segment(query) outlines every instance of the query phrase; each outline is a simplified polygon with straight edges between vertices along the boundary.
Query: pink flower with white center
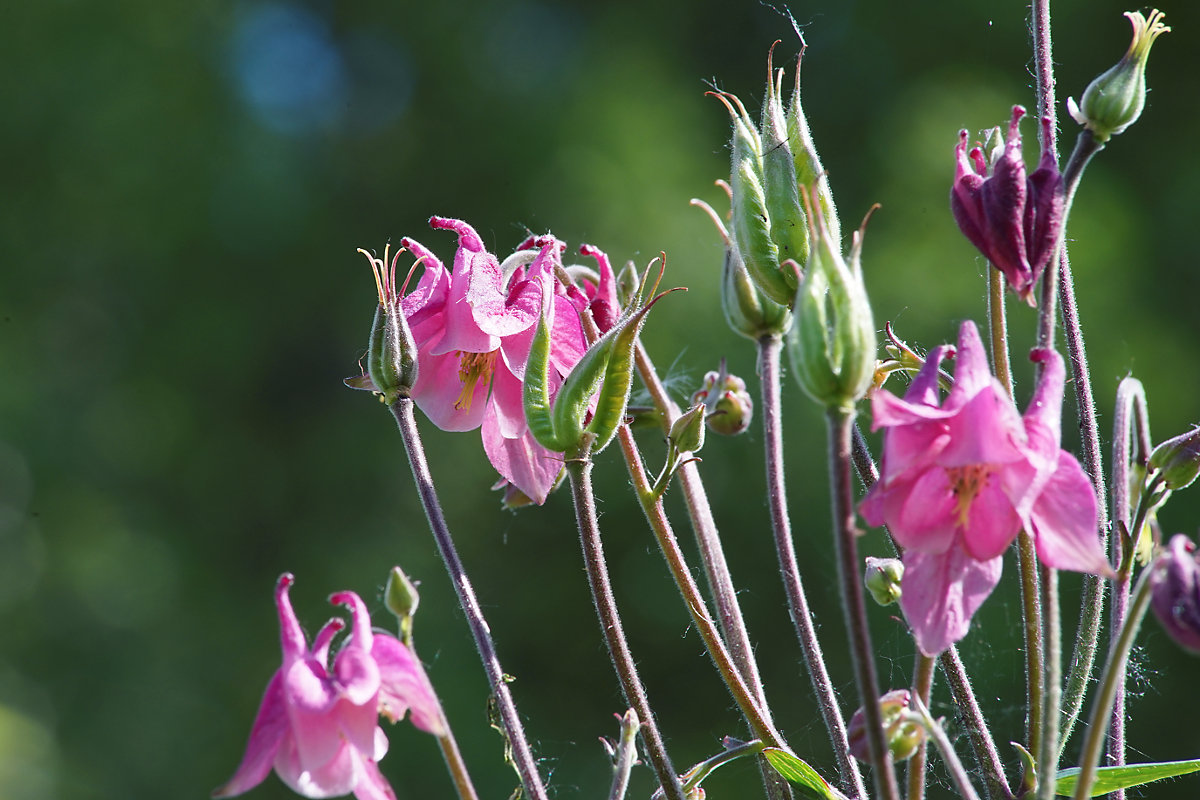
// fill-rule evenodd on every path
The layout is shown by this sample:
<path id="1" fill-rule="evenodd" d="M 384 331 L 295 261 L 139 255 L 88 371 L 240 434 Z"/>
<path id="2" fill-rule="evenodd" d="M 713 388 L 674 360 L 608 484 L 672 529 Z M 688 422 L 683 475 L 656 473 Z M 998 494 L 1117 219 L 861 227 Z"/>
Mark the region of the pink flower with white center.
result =
<path id="1" fill-rule="evenodd" d="M 422 260 L 424 271 L 416 288 L 400 302 L 418 349 L 419 376 L 411 394 L 415 402 L 437 427 L 449 431 L 481 430 L 485 452 L 498 473 L 538 504 L 543 503 L 562 469 L 561 458 L 536 443 L 525 421 L 522 392 L 525 366 L 541 308 L 541 277 L 553 277 L 555 267 L 561 265 L 562 243 L 550 237 L 539 239 L 540 251 L 529 266 L 518 265 L 508 276 L 471 226 L 461 221 L 433 216 L 431 227 L 456 231 L 459 238 L 452 272 L 447 272 L 441 261 L 421 244 L 406 237 L 402 244 Z M 554 389 L 587 350 L 579 316 L 580 308 L 556 287 L 550 361 Z"/>
<path id="2" fill-rule="evenodd" d="M 272 768 L 289 787 L 304 797 L 325 798 L 353 793 L 359 800 L 394 800 L 394 793 L 376 764 L 388 751 L 388 741 L 377 721 L 380 713 L 394 723 L 410 711 L 414 726 L 439 736 L 445 732 L 440 706 L 424 671 L 413 652 L 394 636 L 373 632 L 366 607 L 353 591 L 332 595 L 331 602 L 351 608 L 354 629 L 329 668 L 328 659 L 333 636 L 345 626 L 341 619 L 331 619 L 318 633 L 310 650 L 287 593 L 295 578 L 285 573 L 278 581 L 275 594 L 281 629 L 283 664 L 269 682 L 252 728 L 244 759 L 229 782 L 213 792 L 213 797 L 230 797 L 244 793 L 261 783 Z"/>
<path id="3" fill-rule="evenodd" d="M 1093 487 L 1075 458 L 1060 448 L 1060 423 L 1064 381 L 1062 357 L 1050 350 L 1033 350 L 1031 360 L 1042 364 L 1042 374 L 1026 413 L 1021 417 L 1001 384 L 990 373 L 977 329 L 969 320 L 960 327 L 954 387 L 944 401 L 939 403 L 938 372 L 940 361 L 955 354 L 950 346 L 935 347 L 902 399 L 881 390 L 872 399 L 873 429 L 885 429 L 880 480 L 870 490 L 860 508 L 870 525 L 887 525 L 896 541 L 905 549 L 900 602 L 920 650 L 931 657 L 965 636 L 972 616 L 999 580 L 1004 552 L 1023 528 L 1033 534 L 1039 559 L 1050 567 L 1107 575 L 1112 574 L 1099 540 L 1097 505 Z"/>

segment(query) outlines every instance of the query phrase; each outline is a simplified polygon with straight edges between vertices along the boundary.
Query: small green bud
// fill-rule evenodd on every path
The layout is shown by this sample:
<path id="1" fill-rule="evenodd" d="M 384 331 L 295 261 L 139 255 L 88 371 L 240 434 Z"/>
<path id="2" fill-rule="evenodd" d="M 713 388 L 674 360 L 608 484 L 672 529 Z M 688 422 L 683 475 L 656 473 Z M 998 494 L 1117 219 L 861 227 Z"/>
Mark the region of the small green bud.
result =
<path id="1" fill-rule="evenodd" d="M 400 307 L 400 297 L 395 282 L 396 264 L 403 249 L 398 250 L 388 267 L 388 248 L 386 246 L 383 259 L 379 259 L 362 249 L 357 250 L 368 258 L 376 281 L 379 301 L 374 316 L 368 345 L 366 375 L 346 379 L 346 386 L 376 392 L 385 404 L 390 405 L 399 397 L 407 397 L 416 382 L 418 374 L 417 348 L 406 319 Z"/>
<path id="2" fill-rule="evenodd" d="M 827 408 L 851 409 L 870 387 L 875 373 L 877 344 L 873 319 L 861 272 L 861 250 L 866 221 L 854 235 L 849 262 L 844 259 L 824 222 L 823 214 L 806 191 L 806 207 L 809 211 L 810 237 L 813 243 L 808 268 L 793 305 L 795 320 L 788 337 L 788 350 L 795 377 L 806 393 Z"/>
<path id="3" fill-rule="evenodd" d="M 411 638 L 412 620 L 419 605 L 419 594 L 415 585 L 398 565 L 390 571 L 384 594 L 385 607 L 398 619 L 402 639 L 408 642 Z"/>
<path id="4" fill-rule="evenodd" d="M 703 448 L 705 437 L 705 424 L 704 420 L 706 412 L 705 404 L 701 403 L 692 407 L 673 422 L 668 433 L 668 440 L 678 452 L 697 452 Z"/>
<path id="5" fill-rule="evenodd" d="M 719 435 L 730 436 L 740 434 L 747 429 L 753 419 L 753 401 L 746 388 L 746 384 L 740 377 L 727 373 L 723 358 L 718 371 L 710 371 L 705 375 L 702 388 L 693 395 L 692 403 L 702 403 L 706 411 L 706 422 L 710 430 Z"/>
<path id="6" fill-rule="evenodd" d="M 1168 490 L 1175 490 L 1185 488 L 1195 481 L 1200 474 L 1200 426 L 1188 432 L 1162 442 L 1150 454 L 1148 463 L 1150 468 L 1160 472 Z"/>
<path id="7" fill-rule="evenodd" d="M 864 578 L 864 584 L 875 601 L 881 606 L 886 606 L 896 603 L 902 595 L 901 582 L 904 572 L 904 566 L 900 559 L 867 557 Z"/>
<path id="8" fill-rule="evenodd" d="M 891 690 L 879 699 L 886 742 L 893 759 L 897 761 L 907 760 L 915 755 L 928 734 L 915 712 L 910 711 L 911 697 L 909 690 Z M 847 729 L 848 744 L 852 756 L 865 763 L 870 762 L 865 713 L 860 707 L 852 716 Z"/>
<path id="9" fill-rule="evenodd" d="M 1157 38 L 1172 29 L 1161 22 L 1165 14 L 1154 9 L 1148 19 L 1140 12 L 1125 12 L 1133 27 L 1133 39 L 1126 53 L 1117 64 L 1093 80 L 1084 93 L 1080 102 L 1076 104 L 1073 98 L 1068 99 L 1068 110 L 1075 121 L 1091 131 L 1099 143 L 1107 142 L 1111 136 L 1121 133 L 1139 118 L 1144 108 L 1146 89 L 1145 71 L 1151 47 Z"/>

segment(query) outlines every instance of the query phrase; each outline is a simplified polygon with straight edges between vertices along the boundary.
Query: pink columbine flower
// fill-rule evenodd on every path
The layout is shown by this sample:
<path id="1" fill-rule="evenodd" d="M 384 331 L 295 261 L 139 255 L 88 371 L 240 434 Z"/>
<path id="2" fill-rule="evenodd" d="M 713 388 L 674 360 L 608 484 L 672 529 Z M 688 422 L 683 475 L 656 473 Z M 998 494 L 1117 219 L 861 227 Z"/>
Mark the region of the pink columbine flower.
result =
<path id="1" fill-rule="evenodd" d="M 1065 373 L 1061 357 L 1052 350 L 1033 350 L 1031 359 L 1042 364 L 1042 375 L 1023 418 L 1001 385 L 990 373 L 977 329 L 969 320 L 960 326 L 954 387 L 944 401 L 939 403 L 938 372 L 940 361 L 955 354 L 950 346 L 935 347 L 902 399 L 882 390 L 872 397 L 873 429 L 885 429 L 881 476 L 862 502 L 861 513 L 871 525 L 886 525 L 905 552 L 900 602 L 921 652 L 932 657 L 966 635 L 971 617 L 999 581 L 1004 552 L 1023 528 L 1034 536 L 1039 559 L 1050 567 L 1107 575 L 1112 574 L 1099 541 L 1097 504 L 1092 485 L 1075 458 L 1060 448 L 1060 422 Z"/>
<path id="2" fill-rule="evenodd" d="M 352 633 L 338 653 L 330 670 L 328 658 L 334 635 L 345 626 L 341 619 L 331 619 L 318 633 L 310 650 L 287 593 L 295 578 L 285 573 L 278 581 L 275 594 L 281 629 L 283 664 L 269 682 L 252 728 L 244 758 L 230 781 L 213 792 L 213 797 L 230 797 L 244 793 L 263 781 L 272 768 L 289 787 L 304 797 L 325 798 L 353 793 L 359 800 L 394 800 L 394 793 L 376 764 L 388 751 L 388 741 L 377 721 L 380 713 L 395 723 L 408 712 L 415 727 L 440 736 L 445 730 L 439 703 L 419 661 L 408 647 L 391 635 L 372 631 L 367 607 L 353 591 L 333 595 L 330 602 L 350 607 L 354 624 Z"/>
<path id="3" fill-rule="evenodd" d="M 1005 277 L 1010 286 L 1022 300 L 1034 306 L 1033 287 L 1051 260 L 1061 232 L 1064 200 L 1062 179 L 1053 151 L 1043 150 L 1038 168 L 1027 178 L 1018 124 L 1026 109 L 1015 105 L 1006 142 L 990 176 L 988 164 L 981 147 L 968 148 L 968 133 L 963 129 L 956 150 L 956 169 L 950 197 L 952 213 L 962 232 Z M 1044 119 L 1041 124 L 1047 131 L 1050 123 Z"/>
<path id="4" fill-rule="evenodd" d="M 429 223 L 436 229 L 450 229 L 459 235 L 452 273 L 426 247 L 406 237 L 402 244 L 423 260 L 424 271 L 416 288 L 401 301 L 418 349 L 419 378 L 411 393 L 415 402 L 436 426 L 447 431 L 481 430 L 485 452 L 498 473 L 536 503 L 543 504 L 562 467 L 561 457 L 540 446 L 529 431 L 524 416 L 522 390 L 525 366 L 541 308 L 541 278 L 561 263 L 562 243 L 550 237 L 538 239 L 540 251 L 529 266 L 518 265 L 508 276 L 471 226 L 461 221 L 433 216 Z M 556 288 L 550 361 L 553 389 L 583 355 L 586 346 L 579 317 L 582 296 L 574 303 Z"/>

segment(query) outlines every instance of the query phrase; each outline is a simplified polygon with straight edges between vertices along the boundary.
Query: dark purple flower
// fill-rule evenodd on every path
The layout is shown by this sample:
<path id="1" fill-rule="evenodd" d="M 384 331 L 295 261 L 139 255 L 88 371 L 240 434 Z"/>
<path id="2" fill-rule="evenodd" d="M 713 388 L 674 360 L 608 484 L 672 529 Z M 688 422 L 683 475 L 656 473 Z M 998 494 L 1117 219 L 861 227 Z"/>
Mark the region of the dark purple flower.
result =
<path id="1" fill-rule="evenodd" d="M 1195 545 L 1185 535 L 1177 534 L 1170 541 L 1164 552 L 1156 559 L 1151 568 L 1151 605 L 1162 625 L 1176 642 L 1186 649 L 1200 654 L 1200 562 Z"/>
<path id="2" fill-rule="evenodd" d="M 989 166 L 979 145 L 968 150 L 968 132 L 963 130 L 957 148 L 955 177 L 950 196 L 952 212 L 961 231 L 1004 276 L 1017 295 L 1031 305 L 1035 304 L 1032 289 L 1053 256 L 1062 225 L 1064 196 L 1062 178 L 1053 152 L 1044 149 L 1037 169 L 1027 178 L 1018 124 L 1025 111 L 1022 106 L 1014 106 L 1006 142 L 989 175 Z M 1042 126 L 1048 130 L 1049 120 L 1042 120 Z"/>

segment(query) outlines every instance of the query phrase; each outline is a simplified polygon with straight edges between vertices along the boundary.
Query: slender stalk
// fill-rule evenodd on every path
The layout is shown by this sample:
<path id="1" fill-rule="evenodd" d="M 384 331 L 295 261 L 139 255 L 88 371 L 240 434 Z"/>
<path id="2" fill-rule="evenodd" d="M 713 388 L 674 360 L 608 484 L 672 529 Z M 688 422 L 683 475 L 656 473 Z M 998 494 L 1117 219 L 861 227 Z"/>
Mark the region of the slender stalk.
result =
<path id="1" fill-rule="evenodd" d="M 627 703 L 635 710 L 641 724 L 640 732 L 650 760 L 667 797 L 671 800 L 685 800 L 678 775 L 671 763 L 627 643 L 611 586 L 598 524 L 591 481 L 592 462 L 587 448 L 567 456 L 566 469 L 571 486 L 587 574 L 600 624 Z"/>
<path id="2" fill-rule="evenodd" d="M 925 786 L 927 759 L 927 743 L 922 741 L 915 755 L 907 762 L 906 784 L 907 782 L 906 800 L 923 800 L 925 793 Z M 915 657 L 912 694 L 919 699 L 926 709 L 929 704 L 934 674 L 935 660 L 918 652 Z"/>
<path id="3" fill-rule="evenodd" d="M 1150 602 L 1152 569 L 1143 571 L 1133 596 L 1129 613 L 1113 646 L 1110 650 L 1088 722 L 1086 736 L 1081 754 L 1080 770 L 1074 796 L 1075 800 L 1084 800 L 1090 796 L 1103 748 L 1111 708 L 1117 695 L 1123 688 L 1123 666 L 1127 660 L 1134 640 Z"/>
<path id="4" fill-rule="evenodd" d="M 1039 797 L 1043 800 L 1054 800 L 1054 779 L 1057 771 L 1058 757 L 1057 737 L 1061 705 L 1062 686 L 1061 659 L 1062 640 L 1057 570 L 1043 565 L 1041 577 L 1042 601 L 1045 628 L 1044 679 L 1045 692 L 1044 696 L 1041 751 L 1037 753 L 1039 778 Z"/>
<path id="5" fill-rule="evenodd" d="M 997 269 L 993 267 L 988 269 L 988 310 L 990 342 L 994 373 L 1011 398 L 1014 394 L 1014 386 L 1011 369 L 1007 331 L 1005 281 L 1003 274 Z"/>
<path id="6" fill-rule="evenodd" d="M 957 710 L 961 717 L 973 750 L 985 779 L 985 790 L 989 800 L 1014 800 L 1005 780 L 1003 767 L 989 727 L 980 707 L 956 647 L 952 645 L 940 655 L 939 662 L 951 691 Z M 852 455 L 858 476 L 867 490 L 879 480 L 879 471 L 861 432 L 856 423 L 853 429 Z M 903 554 L 888 531 L 888 541 L 898 556 Z"/>
<path id="7" fill-rule="evenodd" d="M 828 452 L 835 539 L 841 595 L 850 641 L 857 686 L 864 714 L 876 793 L 879 800 L 898 800 L 899 792 L 894 766 L 884 739 L 882 715 L 879 700 L 880 694 L 867 618 L 856 540 L 859 533 L 855 521 L 851 460 L 853 417 L 853 410 L 831 408 L 827 410 Z"/>
<path id="8" fill-rule="evenodd" d="M 1026 743 L 1031 753 L 1041 754 L 1043 736 L 1045 687 L 1044 659 L 1045 645 L 1036 552 L 1032 536 L 1023 529 L 1018 536 L 1018 565 L 1021 585 L 1027 702 Z M 999 269 L 988 270 L 988 290 L 989 335 L 994 371 L 1011 399 L 1013 392 L 1005 314 L 1004 281 Z"/>
<path id="9" fill-rule="evenodd" d="M 977 701 L 964 666 L 956 648 L 952 646 L 940 655 L 939 662 L 963 720 L 972 748 L 984 774 L 986 795 L 991 800 L 1013 800 L 1014 796 L 1005 779 L 1003 767 L 991 733 Z"/>
<path id="10" fill-rule="evenodd" d="M 661 499 L 655 495 L 632 434 L 627 425 L 622 427 L 618 432 L 618 438 L 625 456 L 636 494 L 678 588 L 711 657 L 754 734 L 768 746 L 787 748 L 769 717 L 765 715 L 733 661 L 729 651 L 708 611 L 706 604 L 693 577 L 664 510 Z"/>
<path id="11" fill-rule="evenodd" d="M 549 800 L 540 776 L 492 640 L 489 628 L 452 539 L 434 486 L 417 427 L 411 397 L 399 397 L 390 407 L 401 433 L 419 495 L 438 548 L 479 652 L 490 687 L 496 699 L 505 733 L 512 748 L 514 764 L 526 793 L 534 800 Z"/>
<path id="12" fill-rule="evenodd" d="M 866 797 L 865 787 L 856 762 L 851 756 L 843 717 L 824 660 L 798 566 L 787 509 L 782 440 L 780 369 L 781 339 L 775 335 L 759 339 L 759 361 L 767 477 L 767 495 L 776 549 L 789 606 L 789 611 L 803 652 L 811 683 L 834 750 L 843 787 L 855 796 Z M 877 705 L 878 693 L 864 696 L 864 703 Z M 860 568 L 855 559 L 852 569 L 857 581 Z M 853 521 L 852 498 L 848 508 Z"/>
<path id="13" fill-rule="evenodd" d="M 1113 604 L 1110 620 L 1110 641 L 1116 640 L 1127 616 L 1130 597 L 1130 570 L 1132 553 L 1125 552 L 1127 534 L 1134 543 L 1144 521 L 1143 503 L 1139 503 L 1139 519 L 1135 522 L 1130 500 L 1130 472 L 1136 440 L 1140 460 L 1144 463 L 1151 448 L 1145 395 L 1141 382 L 1128 376 L 1119 384 L 1114 420 L 1112 455 L 1112 512 L 1119 529 L 1111 538 L 1111 561 L 1120 567 L 1112 586 Z M 1123 661 L 1115 668 L 1119 671 L 1115 678 L 1121 689 L 1116 693 L 1110 719 L 1110 730 L 1107 747 L 1107 766 L 1123 766 L 1126 762 L 1126 745 L 1125 734 L 1126 714 L 1125 699 L 1126 665 Z M 1124 800 L 1123 790 L 1112 793 L 1113 800 Z"/>
<path id="14" fill-rule="evenodd" d="M 438 742 L 448 769 L 453 780 L 458 797 L 462 800 L 478 800 L 478 798 L 455 738 L 447 725 L 447 734 L 438 738 Z"/>
<path id="15" fill-rule="evenodd" d="M 615 746 L 613 777 L 608 800 L 624 800 L 627 791 L 630 774 L 633 766 L 637 761 L 636 738 L 640 725 L 636 712 L 632 709 L 628 709 L 626 713 L 620 717 L 620 736 Z"/>
<path id="16" fill-rule="evenodd" d="M 791 751 L 774 726 L 769 713 L 752 694 L 710 615 L 685 559 L 663 507 L 661 497 L 651 484 L 631 430 L 623 425 L 617 434 L 637 496 L 678 588 L 713 661 L 752 730 L 766 744 Z M 760 753 L 757 759 L 764 785 L 771 800 L 790 800 L 792 792 L 786 781 Z"/>
<path id="17" fill-rule="evenodd" d="M 757 698 L 765 715 L 770 719 L 769 709 L 753 650 L 724 552 L 721 540 L 696 462 L 689 461 L 681 466 L 676 476 L 679 481 L 704 566 L 709 589 L 713 597 L 719 623 L 734 662 Z M 640 376 L 662 417 L 664 433 L 668 431 L 672 421 L 680 415 L 680 410 L 670 397 L 645 349 L 639 341 L 635 351 L 635 361 Z"/>
<path id="18" fill-rule="evenodd" d="M 942 755 L 947 767 L 959 791 L 962 800 L 980 800 L 971 783 L 968 775 L 952 745 L 938 721 L 932 718 L 925 703 L 919 698 L 913 701 L 918 713 L 922 718 L 927 731 Z"/>

